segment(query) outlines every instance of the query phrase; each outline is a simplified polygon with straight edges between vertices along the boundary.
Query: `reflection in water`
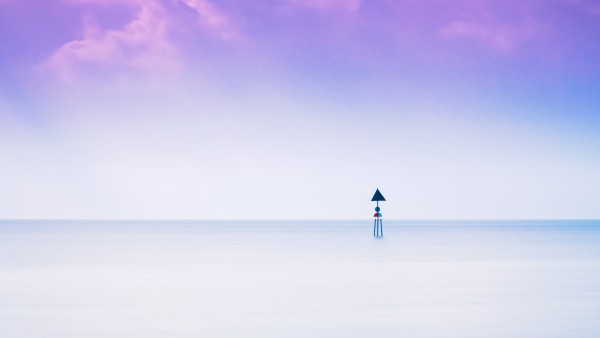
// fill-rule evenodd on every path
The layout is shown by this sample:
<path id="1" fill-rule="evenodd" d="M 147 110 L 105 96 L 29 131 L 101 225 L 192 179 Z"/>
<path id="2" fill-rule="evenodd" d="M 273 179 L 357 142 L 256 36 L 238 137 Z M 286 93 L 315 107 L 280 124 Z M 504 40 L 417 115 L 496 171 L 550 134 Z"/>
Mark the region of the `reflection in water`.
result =
<path id="1" fill-rule="evenodd" d="M 3 337 L 129 337 L 443 337 L 599 337 L 600 326 L 600 221 L 525 222 L 401 222 L 387 221 L 385 238 L 373 239 L 370 219 L 365 221 L 252 222 L 0 222 L 0 329 Z"/>

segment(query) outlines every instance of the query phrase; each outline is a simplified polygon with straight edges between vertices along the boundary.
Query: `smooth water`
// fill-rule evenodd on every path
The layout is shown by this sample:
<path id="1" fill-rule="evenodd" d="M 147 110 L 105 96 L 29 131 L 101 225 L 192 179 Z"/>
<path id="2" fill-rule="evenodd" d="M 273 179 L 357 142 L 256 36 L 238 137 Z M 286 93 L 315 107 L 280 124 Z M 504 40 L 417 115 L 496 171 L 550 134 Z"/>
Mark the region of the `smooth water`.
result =
<path id="1" fill-rule="evenodd" d="M 0 336 L 9 338 L 38 337 L 184 338 L 189 337 L 494 337 L 600 337 L 600 221 L 385 221 L 383 239 L 373 239 L 371 222 L 364 221 L 229 222 L 146 222 L 0 221 Z"/>

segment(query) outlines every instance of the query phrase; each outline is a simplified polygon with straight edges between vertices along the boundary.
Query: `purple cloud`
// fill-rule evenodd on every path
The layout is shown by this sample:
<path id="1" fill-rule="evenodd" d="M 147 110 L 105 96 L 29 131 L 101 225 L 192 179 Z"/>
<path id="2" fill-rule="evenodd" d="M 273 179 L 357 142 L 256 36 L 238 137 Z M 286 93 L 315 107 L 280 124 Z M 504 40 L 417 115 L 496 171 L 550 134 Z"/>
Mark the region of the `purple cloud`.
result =
<path id="1" fill-rule="evenodd" d="M 598 3 L 586 0 L 563 0 L 550 3 L 540 0 L 508 1 L 437 0 L 425 2 L 410 0 L 380 0 L 370 1 L 348 0 L 261 0 L 252 2 L 199 0 L 54 0 L 40 4 L 30 0 L 1 0 L 6 19 L 0 14 L 0 33 L 6 49 L 14 56 L 33 49 L 32 57 L 13 60 L 39 65 L 40 69 L 64 79 L 74 79 L 94 72 L 119 71 L 178 73 L 201 65 L 226 63 L 233 68 L 255 63 L 320 71 L 340 67 L 389 72 L 389 67 L 429 68 L 455 62 L 470 66 L 487 58 L 537 64 L 561 62 L 568 65 L 574 56 L 589 62 L 589 56 L 596 53 L 594 27 L 598 25 Z M 37 22 L 37 30 L 31 29 L 31 21 Z"/>

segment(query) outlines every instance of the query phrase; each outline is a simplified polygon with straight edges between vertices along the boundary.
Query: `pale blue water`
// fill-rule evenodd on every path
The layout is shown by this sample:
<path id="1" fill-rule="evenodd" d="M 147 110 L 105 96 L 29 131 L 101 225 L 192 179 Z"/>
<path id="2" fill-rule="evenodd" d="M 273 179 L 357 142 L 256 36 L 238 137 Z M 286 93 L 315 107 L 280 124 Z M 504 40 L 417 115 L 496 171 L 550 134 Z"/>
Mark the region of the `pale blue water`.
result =
<path id="1" fill-rule="evenodd" d="M 0 337 L 106 337 L 122 338 L 170 337 L 440 337 L 600 337 L 600 221 L 454 221 L 450 222 L 384 221 L 384 239 L 372 238 L 372 222 L 366 221 L 227 222 L 63 222 L 0 221 Z"/>

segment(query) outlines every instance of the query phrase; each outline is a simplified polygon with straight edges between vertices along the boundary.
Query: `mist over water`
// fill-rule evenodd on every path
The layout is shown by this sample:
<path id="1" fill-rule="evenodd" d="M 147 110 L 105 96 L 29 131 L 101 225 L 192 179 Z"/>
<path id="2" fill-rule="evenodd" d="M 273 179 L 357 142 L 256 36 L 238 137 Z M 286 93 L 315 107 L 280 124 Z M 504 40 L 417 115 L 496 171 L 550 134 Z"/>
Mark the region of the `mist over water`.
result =
<path id="1" fill-rule="evenodd" d="M 0 331 L 2 337 L 145 337 L 551 337 L 598 337 L 600 330 L 600 221 L 384 221 L 384 238 L 374 239 L 370 220 L 360 221 L 185 221 L 86 222 L 66 221 L 0 221 Z"/>

